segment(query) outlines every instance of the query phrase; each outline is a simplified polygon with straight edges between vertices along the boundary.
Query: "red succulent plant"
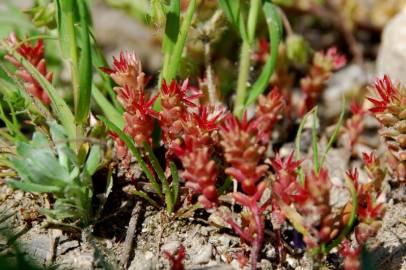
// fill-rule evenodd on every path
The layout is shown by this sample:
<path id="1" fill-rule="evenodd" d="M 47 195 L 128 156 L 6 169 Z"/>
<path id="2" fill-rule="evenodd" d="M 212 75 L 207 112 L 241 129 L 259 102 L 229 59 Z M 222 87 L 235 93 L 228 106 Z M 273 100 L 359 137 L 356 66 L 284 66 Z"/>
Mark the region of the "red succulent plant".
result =
<path id="1" fill-rule="evenodd" d="M 314 55 L 312 67 L 311 67 L 308 75 L 300 81 L 302 91 L 304 95 L 304 100 L 300 106 L 299 111 L 299 115 L 303 115 L 314 106 L 315 103 L 320 96 L 327 82 L 330 78 L 333 71 L 338 70 L 346 64 L 346 59 L 344 55 L 340 55 L 337 51 L 335 47 L 328 49 L 326 53 L 322 52 L 318 52 Z"/>
<path id="2" fill-rule="evenodd" d="M 50 82 L 52 82 L 53 73 L 47 71 L 46 62 L 44 58 L 44 49 L 43 42 L 40 38 L 35 46 L 27 42 L 20 42 L 15 34 L 16 33 L 11 33 L 6 40 L 7 44 L 12 47 L 15 47 L 16 51 L 25 59 L 29 62 Z M 17 59 L 10 55 L 6 55 L 5 59 L 15 66 L 18 69 L 16 73 L 20 78 L 24 80 L 25 84 L 26 91 L 33 96 L 37 98 L 45 104 L 50 104 L 51 101 L 47 93 L 41 86 L 23 66 Z"/>

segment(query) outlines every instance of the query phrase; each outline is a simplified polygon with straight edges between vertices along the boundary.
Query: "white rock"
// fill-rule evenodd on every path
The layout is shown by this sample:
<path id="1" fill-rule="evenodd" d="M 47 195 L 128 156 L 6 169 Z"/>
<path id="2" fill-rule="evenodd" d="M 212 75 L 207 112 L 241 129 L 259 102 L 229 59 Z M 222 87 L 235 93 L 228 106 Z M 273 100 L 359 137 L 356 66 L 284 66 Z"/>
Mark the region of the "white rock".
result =
<path id="1" fill-rule="evenodd" d="M 405 85 L 406 85 L 406 14 L 406 7 L 400 13 L 390 20 L 383 30 L 381 47 L 380 47 L 377 60 L 377 72 L 379 76 L 387 74 L 395 81 L 399 81 Z"/>
<path id="2" fill-rule="evenodd" d="M 162 251 L 166 251 L 170 253 L 171 254 L 173 254 L 179 247 L 181 243 L 178 241 L 171 241 L 167 243 L 162 246 L 161 249 Z"/>
<path id="3" fill-rule="evenodd" d="M 210 244 L 208 244 L 204 246 L 193 256 L 192 257 L 192 264 L 204 264 L 209 262 L 212 256 L 213 250 L 212 245 Z"/>
<path id="4" fill-rule="evenodd" d="M 323 93 L 323 100 L 326 107 L 324 111 L 324 117 L 330 118 L 336 116 L 340 114 L 342 108 L 342 104 L 343 96 L 360 87 L 367 83 L 372 75 L 371 67 L 367 65 L 362 67 L 355 64 L 351 64 L 338 71 L 334 73 L 328 83 L 327 87 Z"/>

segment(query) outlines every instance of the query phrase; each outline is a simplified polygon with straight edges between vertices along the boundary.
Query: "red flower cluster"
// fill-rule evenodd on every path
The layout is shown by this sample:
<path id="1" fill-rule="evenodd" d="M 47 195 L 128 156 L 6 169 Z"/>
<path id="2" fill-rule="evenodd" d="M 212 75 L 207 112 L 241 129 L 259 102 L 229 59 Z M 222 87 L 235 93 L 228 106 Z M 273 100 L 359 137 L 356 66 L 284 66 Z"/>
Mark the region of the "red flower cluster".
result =
<path id="1" fill-rule="evenodd" d="M 330 78 L 333 71 L 338 70 L 346 64 L 346 59 L 344 55 L 339 55 L 335 47 L 328 49 L 326 53 L 318 52 L 314 55 L 312 68 L 311 67 L 308 75 L 300 81 L 302 91 L 304 95 L 304 100 L 299 109 L 299 115 L 303 115 L 315 105 L 315 103 L 319 97 L 327 82 Z"/>
<path id="2" fill-rule="evenodd" d="M 46 61 L 44 58 L 44 51 L 43 42 L 40 38 L 35 46 L 29 43 L 25 42 L 21 43 L 16 36 L 15 33 L 11 33 L 6 41 L 9 46 L 14 47 L 19 54 L 28 61 L 50 82 L 52 82 L 53 73 L 47 71 L 46 65 Z M 37 98 L 45 104 L 50 104 L 51 100 L 46 92 L 40 85 L 23 66 L 17 59 L 10 55 L 6 55 L 5 59 L 18 68 L 16 73 L 19 77 L 25 81 L 25 87 L 27 92 L 33 96 Z"/>

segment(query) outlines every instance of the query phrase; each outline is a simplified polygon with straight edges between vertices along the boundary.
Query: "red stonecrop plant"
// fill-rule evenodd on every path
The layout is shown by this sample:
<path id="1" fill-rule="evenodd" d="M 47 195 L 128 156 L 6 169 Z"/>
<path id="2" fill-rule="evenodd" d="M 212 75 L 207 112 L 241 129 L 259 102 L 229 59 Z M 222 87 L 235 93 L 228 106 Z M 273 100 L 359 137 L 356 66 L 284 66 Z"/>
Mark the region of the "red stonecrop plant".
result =
<path id="1" fill-rule="evenodd" d="M 257 261 L 262 244 L 264 235 L 264 220 L 263 213 L 271 202 L 271 199 L 261 205 L 259 202 L 268 183 L 265 181 L 261 181 L 268 169 L 267 165 L 263 163 L 264 154 L 268 145 L 270 136 L 273 128 L 283 108 L 283 101 L 280 94 L 277 90 L 273 90 L 266 96 L 260 98 L 259 107 L 254 118 L 248 120 L 245 113 L 241 121 L 231 115 L 227 116 L 221 127 L 220 134 L 222 139 L 220 143 L 223 147 L 225 160 L 230 166 L 224 171 L 229 175 L 236 179 L 241 185 L 242 192 L 235 192 L 233 195 L 237 203 L 245 207 L 249 211 L 242 215 L 242 226 L 237 225 L 230 217 L 227 221 L 238 234 L 242 239 L 250 244 L 252 248 L 251 254 L 252 268 L 256 269 Z"/>
<path id="2" fill-rule="evenodd" d="M 321 93 L 325 87 L 327 82 L 330 78 L 333 71 L 338 70 L 346 64 L 346 59 L 344 55 L 340 55 L 335 47 L 328 49 L 326 53 L 322 52 L 318 52 L 314 55 L 313 62 L 308 75 L 300 81 L 302 91 L 304 95 L 304 100 L 300 106 L 299 111 L 299 115 L 303 115 L 314 106 Z"/>
<path id="3" fill-rule="evenodd" d="M 376 97 L 369 97 L 368 100 L 374 105 L 370 110 L 382 125 L 379 133 L 383 139 L 389 151 L 388 154 L 388 164 L 394 176 L 399 182 L 406 182 L 406 128 L 404 121 L 406 113 L 406 90 L 399 85 L 395 86 L 388 76 L 384 76 L 384 78 L 376 80 L 374 89 L 376 93 Z"/>
<path id="4" fill-rule="evenodd" d="M 46 62 L 44 55 L 44 49 L 43 42 L 40 38 L 35 46 L 27 42 L 20 42 L 15 33 L 11 33 L 6 40 L 9 46 L 15 48 L 18 53 L 25 59 L 29 62 L 50 82 L 52 82 L 53 73 L 47 71 Z M 16 73 L 25 83 L 25 87 L 27 92 L 31 95 L 38 99 L 45 104 L 49 105 L 51 101 L 48 95 L 44 89 L 40 85 L 23 66 L 17 59 L 10 55 L 6 55 L 5 58 L 18 69 Z"/>
<path id="5" fill-rule="evenodd" d="M 367 112 L 361 108 L 361 107 L 358 103 L 354 102 L 350 104 L 350 110 L 352 114 L 351 118 L 347 119 L 344 129 L 345 140 L 347 144 L 345 146 L 352 151 L 354 150 L 354 147 L 358 141 L 360 136 L 364 130 L 364 117 Z"/>
<path id="6" fill-rule="evenodd" d="M 145 73 L 143 73 L 140 61 L 136 58 L 135 53 L 131 52 L 122 53 L 121 51 L 119 60 L 114 58 L 114 69 L 102 68 L 102 70 L 111 76 L 114 81 L 119 85 L 113 88 L 116 91 L 118 99 L 123 106 L 125 110 L 123 117 L 125 121 L 125 125 L 123 131 L 133 139 L 137 146 L 141 146 L 145 142 L 151 144 L 152 142 L 151 136 L 153 129 L 153 117 L 157 118 L 158 114 L 152 110 L 152 106 L 158 96 L 147 99 L 146 94 L 144 89 L 145 85 Z M 128 167 L 131 157 L 127 147 L 117 135 L 111 134 L 115 142 L 116 155 L 125 167 Z"/>

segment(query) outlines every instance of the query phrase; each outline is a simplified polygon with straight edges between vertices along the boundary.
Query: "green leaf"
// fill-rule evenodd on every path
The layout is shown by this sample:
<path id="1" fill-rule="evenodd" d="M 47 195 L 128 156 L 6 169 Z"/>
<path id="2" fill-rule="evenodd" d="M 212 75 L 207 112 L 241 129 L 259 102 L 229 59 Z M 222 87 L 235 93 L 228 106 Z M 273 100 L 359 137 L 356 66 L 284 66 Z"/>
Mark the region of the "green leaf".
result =
<path id="1" fill-rule="evenodd" d="M 100 91 L 97 87 L 93 85 L 92 95 L 94 99 L 103 112 L 104 114 L 113 124 L 121 129 L 124 128 L 125 123 L 123 117 Z"/>
<path id="2" fill-rule="evenodd" d="M 60 45 L 64 58 L 69 58 L 72 49 L 76 50 L 76 48 L 71 48 L 71 38 L 75 38 L 74 31 L 74 12 L 75 4 L 76 0 L 56 0 L 57 8 L 57 22 L 58 30 Z"/>
<path id="3" fill-rule="evenodd" d="M 312 145 L 313 159 L 313 163 L 314 171 L 316 175 L 318 174 L 320 169 L 319 158 L 318 146 L 317 129 L 317 107 L 315 107 L 315 109 L 313 113 L 312 122 Z"/>
<path id="4" fill-rule="evenodd" d="M 61 192 L 61 187 L 55 186 L 48 186 L 41 184 L 37 184 L 24 181 L 18 181 L 10 180 L 6 182 L 12 187 L 16 189 L 20 189 L 29 192 L 46 193 L 50 193 Z"/>
<path id="5" fill-rule="evenodd" d="M 101 156 L 101 149 L 100 145 L 96 144 L 91 147 L 88 158 L 87 158 L 85 166 L 87 173 L 91 176 L 97 171 L 100 166 Z"/>
<path id="6" fill-rule="evenodd" d="M 166 20 L 165 31 L 163 39 L 162 48 L 164 54 L 163 67 L 160 75 L 159 82 L 159 87 L 162 83 L 162 79 L 167 80 L 167 75 L 169 67 L 171 63 L 171 56 L 179 35 L 180 19 L 180 0 L 171 0 L 169 8 L 166 15 Z M 155 106 L 159 106 L 159 101 L 157 101 Z"/>
<path id="7" fill-rule="evenodd" d="M 242 12 L 241 5 L 241 0 L 219 0 L 219 4 L 220 6 L 224 12 L 227 18 L 235 30 L 238 31 L 243 40 L 248 40 L 246 28 Z"/>
<path id="8" fill-rule="evenodd" d="M 171 53 L 173 48 L 177 41 L 179 33 L 180 21 L 180 0 L 171 0 L 171 2 L 168 11 L 166 15 L 166 19 L 165 32 L 163 40 L 163 44 L 162 48 L 164 53 Z"/>
<path id="9" fill-rule="evenodd" d="M 86 11 L 86 5 L 84 1 L 78 1 L 78 5 L 80 18 L 80 35 L 82 44 L 80 57 L 79 64 L 79 94 L 77 107 L 76 114 L 76 122 L 82 123 L 86 121 L 89 113 L 90 107 L 90 102 L 92 86 L 92 66 L 91 49 L 89 31 L 88 21 Z"/>
<path id="10" fill-rule="evenodd" d="M 69 162 L 68 157 L 66 154 L 66 144 L 64 143 L 66 140 L 66 134 L 62 126 L 58 125 L 55 121 L 53 121 L 49 123 L 51 137 L 52 137 L 53 142 L 55 142 L 55 146 L 58 154 L 59 163 L 65 168 L 69 168 Z"/>
<path id="11" fill-rule="evenodd" d="M 177 40 L 170 57 L 170 66 L 168 67 L 167 74 L 164 74 L 164 79 L 169 82 L 173 80 L 175 77 L 179 67 L 183 50 L 185 45 L 192 19 L 196 9 L 196 0 L 190 0 L 185 16 L 183 20 Z"/>
<path id="12" fill-rule="evenodd" d="M 274 71 L 275 69 L 279 50 L 278 50 L 282 35 L 282 25 L 280 17 L 276 6 L 266 1 L 263 5 L 263 10 L 265 15 L 269 33 L 271 46 L 270 47 L 270 56 L 265 64 L 261 73 L 257 80 L 255 82 L 250 91 L 248 98 L 246 102 L 246 106 L 252 104 L 257 100 L 258 96 L 262 94 L 269 84 L 269 79 Z"/>
<path id="13" fill-rule="evenodd" d="M 53 109 L 56 113 L 60 121 L 64 127 L 70 141 L 72 142 L 76 141 L 76 129 L 74 116 L 68 106 L 62 98 L 58 96 L 56 91 L 52 85 L 33 65 L 18 53 L 14 50 L 10 52 L 16 60 L 20 62 L 24 67 L 33 77 L 47 93 L 51 100 L 51 105 Z"/>
<path id="14" fill-rule="evenodd" d="M 142 157 L 141 154 L 140 150 L 136 147 L 132 139 L 113 123 L 106 118 L 102 116 L 98 116 L 99 119 L 103 122 L 104 122 L 108 129 L 112 131 L 118 135 L 119 137 L 127 146 L 136 159 L 145 174 L 151 183 L 152 186 L 158 195 L 162 195 L 161 189 L 155 178 L 151 173 L 145 162 Z"/>
<path id="15" fill-rule="evenodd" d="M 170 163 L 170 167 L 172 178 L 172 200 L 175 205 L 176 203 L 178 198 L 179 190 L 179 184 L 180 182 L 178 170 L 174 162 L 171 161 Z"/>

